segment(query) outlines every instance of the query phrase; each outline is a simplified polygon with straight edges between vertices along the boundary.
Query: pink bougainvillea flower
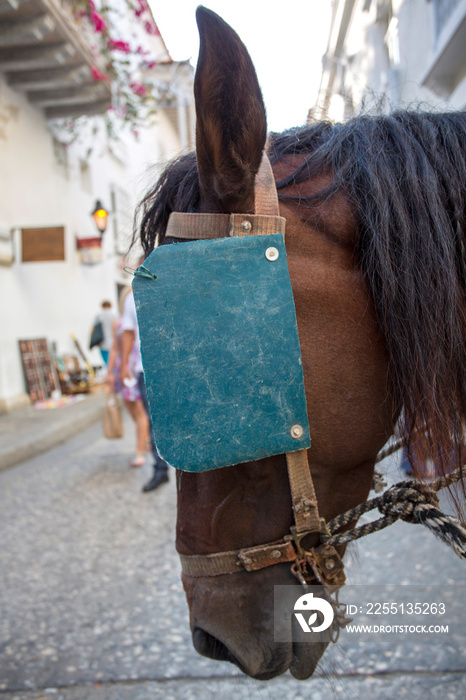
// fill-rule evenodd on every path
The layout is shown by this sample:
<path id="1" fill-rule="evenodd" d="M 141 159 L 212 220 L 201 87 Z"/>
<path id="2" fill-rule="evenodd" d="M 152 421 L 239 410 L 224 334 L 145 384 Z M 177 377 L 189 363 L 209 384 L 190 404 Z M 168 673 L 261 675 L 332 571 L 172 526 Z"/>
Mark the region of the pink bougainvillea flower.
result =
<path id="1" fill-rule="evenodd" d="M 149 35 L 157 36 L 161 36 L 160 32 L 157 25 L 153 22 L 146 20 L 144 23 L 144 27 L 146 31 Z"/>
<path id="2" fill-rule="evenodd" d="M 95 10 L 91 10 L 89 18 L 96 32 L 99 33 L 104 32 L 107 27 L 106 23 L 102 16 L 97 12 Z"/>
<path id="3" fill-rule="evenodd" d="M 145 97 L 147 94 L 147 90 L 146 86 L 141 83 L 137 82 L 131 82 L 130 87 L 134 94 L 135 94 L 141 97 Z"/>
<path id="4" fill-rule="evenodd" d="M 128 43 L 124 41 L 118 40 L 109 39 L 107 43 L 107 47 L 112 50 L 120 51 L 126 54 L 128 54 L 132 51 Z"/>
<path id="5" fill-rule="evenodd" d="M 92 65 L 91 70 L 93 79 L 97 81 L 107 80 L 107 76 L 104 75 L 97 67 L 93 66 Z"/>
<path id="6" fill-rule="evenodd" d="M 143 0 L 138 0 L 138 4 L 139 6 L 135 11 L 135 17 L 139 17 L 147 11 L 147 5 L 145 1 Z"/>
<path id="7" fill-rule="evenodd" d="M 155 35 L 156 33 L 156 28 L 153 23 L 147 20 L 147 21 L 144 22 L 144 27 L 146 31 L 149 35 Z"/>

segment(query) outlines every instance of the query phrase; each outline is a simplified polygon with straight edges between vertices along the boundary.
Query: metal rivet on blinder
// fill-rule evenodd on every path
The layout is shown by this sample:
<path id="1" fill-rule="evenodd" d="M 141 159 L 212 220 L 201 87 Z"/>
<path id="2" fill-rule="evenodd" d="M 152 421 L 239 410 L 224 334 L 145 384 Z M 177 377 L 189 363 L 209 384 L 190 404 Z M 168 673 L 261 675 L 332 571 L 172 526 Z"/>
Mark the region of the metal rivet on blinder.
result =
<path id="1" fill-rule="evenodd" d="M 293 438 L 298 439 L 302 437 L 304 431 L 302 426 L 298 424 L 295 425 L 291 427 L 290 433 Z"/>
<path id="2" fill-rule="evenodd" d="M 282 554 L 279 550 L 273 550 L 271 553 L 271 558 L 276 559 L 277 559 L 281 558 Z"/>
<path id="3" fill-rule="evenodd" d="M 241 223 L 240 227 L 242 231 L 247 233 L 248 232 L 252 229 L 252 224 L 248 221 L 246 220 Z"/>
<path id="4" fill-rule="evenodd" d="M 265 257 L 270 261 L 274 261 L 278 259 L 279 255 L 279 251 L 274 247 L 270 247 L 266 250 L 265 255 Z"/>

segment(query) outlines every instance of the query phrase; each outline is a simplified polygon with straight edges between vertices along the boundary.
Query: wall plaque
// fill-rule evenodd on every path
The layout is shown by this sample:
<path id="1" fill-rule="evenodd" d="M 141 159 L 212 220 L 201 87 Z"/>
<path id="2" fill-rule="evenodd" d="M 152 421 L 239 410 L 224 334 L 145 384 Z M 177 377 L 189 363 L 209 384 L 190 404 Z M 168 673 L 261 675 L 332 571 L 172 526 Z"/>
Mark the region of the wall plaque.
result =
<path id="1" fill-rule="evenodd" d="M 22 262 L 65 261 L 64 227 L 45 227 L 43 228 L 33 228 L 21 229 L 22 241 Z"/>
<path id="2" fill-rule="evenodd" d="M 82 264 L 90 265 L 103 262 L 102 237 L 94 237 L 92 238 L 77 238 L 76 241 L 79 259 Z"/>

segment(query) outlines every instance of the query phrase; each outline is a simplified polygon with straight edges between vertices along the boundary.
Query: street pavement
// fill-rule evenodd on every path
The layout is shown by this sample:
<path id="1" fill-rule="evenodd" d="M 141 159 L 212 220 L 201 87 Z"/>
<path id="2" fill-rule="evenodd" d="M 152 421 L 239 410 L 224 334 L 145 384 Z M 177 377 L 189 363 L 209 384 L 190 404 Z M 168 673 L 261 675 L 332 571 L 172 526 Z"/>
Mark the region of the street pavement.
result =
<path id="1" fill-rule="evenodd" d="M 91 425 L 100 422 L 104 401 L 104 394 L 102 390 L 94 394 L 80 395 L 64 398 L 72 403 L 59 408 L 47 409 L 39 409 L 31 405 L 7 414 L 0 415 L 0 471 L 7 469 L 48 450 L 64 442 Z"/>
<path id="2" fill-rule="evenodd" d="M 466 613 L 459 611 L 462 634 L 428 642 L 366 642 L 355 644 L 343 639 L 328 649 L 313 678 L 301 683 L 288 674 L 268 682 L 255 681 L 242 675 L 235 666 L 202 658 L 192 650 L 187 611 L 174 544 L 176 492 L 174 479 L 153 493 L 141 494 L 142 486 L 151 474 L 149 459 L 142 469 L 129 468 L 133 442 L 132 426 L 126 416 L 124 439 L 111 441 L 103 438 L 99 421 L 54 448 L 0 473 L 0 700 L 125 700 L 223 698 L 230 700 L 242 698 L 306 700 L 390 700 L 394 698 L 458 700 L 466 698 Z M 421 526 L 398 523 L 351 546 L 348 555 L 349 582 L 356 584 L 425 583 L 465 585 L 465 563 Z M 390 483 L 400 478 L 395 458 L 384 463 Z M 0 419 L 0 432 L 4 438 L 15 439 L 4 428 L 6 417 Z M 50 410 L 45 421 L 55 421 Z"/>

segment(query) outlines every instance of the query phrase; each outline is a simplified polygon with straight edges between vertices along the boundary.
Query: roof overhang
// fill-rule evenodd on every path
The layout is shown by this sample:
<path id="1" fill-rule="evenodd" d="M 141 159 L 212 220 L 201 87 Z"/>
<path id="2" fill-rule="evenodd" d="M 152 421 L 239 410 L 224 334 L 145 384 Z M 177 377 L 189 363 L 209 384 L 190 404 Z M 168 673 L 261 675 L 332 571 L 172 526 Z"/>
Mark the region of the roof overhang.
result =
<path id="1" fill-rule="evenodd" d="M 97 63 L 91 52 L 90 44 L 82 26 L 77 24 L 70 5 L 60 4 L 55 0 L 0 0 L 0 71 L 4 73 L 11 87 L 26 94 L 30 102 L 43 110 L 48 119 L 104 113 L 111 103 L 111 81 L 94 81 L 91 68 Z"/>

